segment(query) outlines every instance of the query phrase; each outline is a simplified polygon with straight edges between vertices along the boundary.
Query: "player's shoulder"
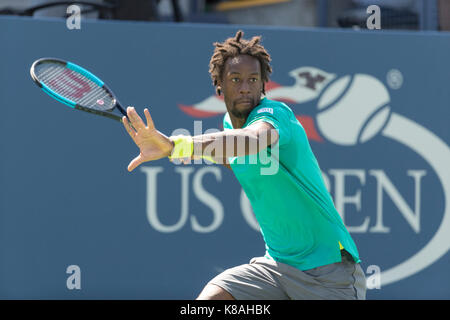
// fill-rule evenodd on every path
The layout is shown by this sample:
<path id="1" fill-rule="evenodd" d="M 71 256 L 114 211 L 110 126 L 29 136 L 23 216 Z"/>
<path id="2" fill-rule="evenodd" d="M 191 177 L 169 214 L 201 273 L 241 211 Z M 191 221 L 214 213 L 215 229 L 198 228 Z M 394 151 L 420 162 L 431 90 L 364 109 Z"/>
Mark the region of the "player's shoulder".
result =
<path id="1" fill-rule="evenodd" d="M 252 112 L 254 116 L 257 116 L 261 114 L 267 114 L 276 117 L 277 115 L 290 117 L 289 116 L 292 112 L 292 110 L 284 103 L 279 101 L 273 100 L 271 100 L 267 98 L 263 98 L 258 106 L 256 106 Z"/>

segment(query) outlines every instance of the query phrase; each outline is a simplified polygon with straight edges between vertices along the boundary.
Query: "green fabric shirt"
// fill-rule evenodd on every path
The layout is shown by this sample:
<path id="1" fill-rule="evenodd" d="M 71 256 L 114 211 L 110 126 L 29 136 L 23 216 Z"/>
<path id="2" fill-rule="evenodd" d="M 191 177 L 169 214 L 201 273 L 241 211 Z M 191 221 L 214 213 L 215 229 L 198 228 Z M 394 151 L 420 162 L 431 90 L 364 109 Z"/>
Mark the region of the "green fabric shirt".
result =
<path id="1" fill-rule="evenodd" d="M 360 262 L 358 251 L 340 216 L 324 183 L 318 163 L 311 149 L 304 129 L 288 106 L 283 103 L 263 98 L 258 106 L 251 111 L 243 128 L 260 121 L 268 122 L 278 131 L 279 137 L 278 142 L 254 155 L 229 158 L 231 168 L 242 186 L 251 204 L 266 244 L 266 257 L 295 267 L 301 270 L 306 270 L 341 261 L 340 248 L 345 248 L 353 257 L 356 262 Z M 233 129 L 229 114 L 226 113 L 223 121 L 224 130 Z"/>

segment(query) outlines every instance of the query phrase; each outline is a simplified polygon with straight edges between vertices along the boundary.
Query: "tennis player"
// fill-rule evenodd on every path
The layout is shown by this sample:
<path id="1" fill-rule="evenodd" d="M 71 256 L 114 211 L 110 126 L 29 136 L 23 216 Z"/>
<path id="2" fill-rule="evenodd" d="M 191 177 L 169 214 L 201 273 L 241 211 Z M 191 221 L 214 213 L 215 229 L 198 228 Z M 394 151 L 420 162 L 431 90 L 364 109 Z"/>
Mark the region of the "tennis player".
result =
<path id="1" fill-rule="evenodd" d="M 271 72 L 270 55 L 260 43 L 260 37 L 244 40 L 242 31 L 238 31 L 235 36 L 221 43 L 215 43 L 215 49 L 210 62 L 210 72 L 217 94 L 223 95 L 227 110 L 223 120 L 224 131 L 196 136 L 174 136 L 168 137 L 156 130 L 148 109 L 144 109 L 147 125 L 132 107 L 128 107 L 127 112 L 132 128 L 126 117 L 122 118 L 125 128 L 140 150 L 140 154 L 130 162 L 127 170 L 131 171 L 144 162 L 168 157 L 172 160 L 181 159 L 185 162 L 203 157 L 231 168 L 249 199 L 258 222 L 266 245 L 265 256 L 251 259 L 249 263 L 227 269 L 208 282 L 196 299 L 365 299 L 366 283 L 357 248 L 340 217 L 325 186 L 318 163 L 311 149 L 304 129 L 288 106 L 283 103 L 265 98 L 265 85 Z M 273 164 L 263 160 L 262 153 L 278 163 L 275 170 L 263 171 Z"/>

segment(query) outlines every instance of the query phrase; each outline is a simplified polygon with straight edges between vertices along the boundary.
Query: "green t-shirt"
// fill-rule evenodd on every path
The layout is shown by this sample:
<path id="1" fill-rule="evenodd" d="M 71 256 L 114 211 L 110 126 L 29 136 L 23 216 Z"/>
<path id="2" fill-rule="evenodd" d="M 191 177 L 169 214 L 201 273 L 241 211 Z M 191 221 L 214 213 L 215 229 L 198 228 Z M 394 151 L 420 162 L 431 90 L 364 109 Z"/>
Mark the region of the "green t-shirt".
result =
<path id="1" fill-rule="evenodd" d="M 340 248 L 345 248 L 353 257 L 356 262 L 360 262 L 357 249 L 340 216 L 335 208 L 331 197 L 325 186 L 318 163 L 311 149 L 304 129 L 288 106 L 283 103 L 263 98 L 258 106 L 251 111 L 243 128 L 259 121 L 267 121 L 278 131 L 279 137 L 278 142 L 254 155 L 229 158 L 231 168 L 242 186 L 251 204 L 266 244 L 266 257 L 295 267 L 301 270 L 306 270 L 341 261 Z M 224 130 L 233 129 L 229 114 L 227 112 L 223 120 Z"/>

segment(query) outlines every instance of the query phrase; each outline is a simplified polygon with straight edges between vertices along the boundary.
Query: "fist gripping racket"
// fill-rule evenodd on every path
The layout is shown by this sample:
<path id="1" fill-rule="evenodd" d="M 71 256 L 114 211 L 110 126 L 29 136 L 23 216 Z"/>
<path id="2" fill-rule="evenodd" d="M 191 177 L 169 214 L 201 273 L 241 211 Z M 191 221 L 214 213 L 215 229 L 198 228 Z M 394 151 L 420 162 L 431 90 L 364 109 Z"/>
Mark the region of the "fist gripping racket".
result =
<path id="1" fill-rule="evenodd" d="M 53 58 L 42 58 L 35 61 L 32 65 L 30 71 L 31 76 L 35 83 L 47 94 L 58 101 L 72 108 L 103 116 L 122 122 L 122 116 L 112 113 L 116 107 L 124 116 L 128 115 L 112 92 L 101 80 L 90 72 L 73 63 Z"/>

